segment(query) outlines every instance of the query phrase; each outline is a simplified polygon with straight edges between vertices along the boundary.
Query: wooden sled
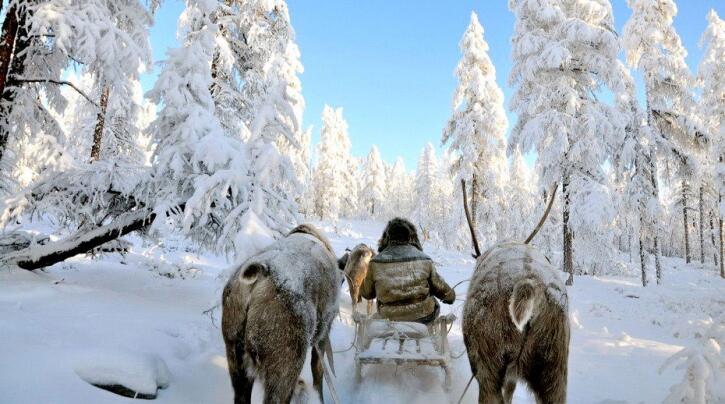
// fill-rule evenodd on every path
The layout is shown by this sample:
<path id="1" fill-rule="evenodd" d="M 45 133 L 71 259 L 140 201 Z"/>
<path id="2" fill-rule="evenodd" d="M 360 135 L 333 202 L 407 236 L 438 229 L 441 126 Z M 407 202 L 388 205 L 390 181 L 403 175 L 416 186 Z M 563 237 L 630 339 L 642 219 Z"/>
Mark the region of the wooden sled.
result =
<path id="1" fill-rule="evenodd" d="M 454 314 L 441 315 L 428 325 L 414 322 L 405 322 L 374 318 L 355 312 L 352 317 L 356 325 L 355 356 L 355 383 L 361 383 L 363 365 L 395 364 L 400 365 L 408 364 L 441 367 L 444 372 L 444 389 L 449 390 L 451 383 L 451 357 L 447 334 L 456 317 Z"/>

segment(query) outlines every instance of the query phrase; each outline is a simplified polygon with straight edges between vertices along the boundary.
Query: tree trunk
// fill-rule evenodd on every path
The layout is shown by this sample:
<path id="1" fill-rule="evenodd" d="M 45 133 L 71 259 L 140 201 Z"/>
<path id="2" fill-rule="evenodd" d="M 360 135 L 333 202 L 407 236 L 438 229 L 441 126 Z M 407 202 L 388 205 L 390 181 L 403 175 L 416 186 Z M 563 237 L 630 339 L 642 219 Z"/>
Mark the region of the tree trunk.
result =
<path id="1" fill-rule="evenodd" d="M 0 39 L 0 95 L 4 92 L 5 87 L 13 55 L 13 50 L 15 45 L 15 41 L 18 29 L 17 7 L 14 3 L 8 11 L 2 26 L 2 31 Z M 3 6 L 0 3 L 0 8 Z"/>
<path id="2" fill-rule="evenodd" d="M 723 261 L 723 257 L 722 255 L 723 251 L 722 244 L 722 214 L 720 214 L 720 225 L 718 231 L 720 234 L 720 277 L 725 278 L 725 268 L 723 268 L 723 264 L 725 264 Z M 718 205 L 722 205 L 722 194 L 719 194 L 717 199 L 718 201 Z M 720 158 L 720 162 L 722 162 L 722 158 Z"/>
<path id="3" fill-rule="evenodd" d="M 659 236 L 655 236 L 653 239 L 654 254 L 655 258 L 656 272 L 656 279 L 657 285 L 660 285 L 662 280 L 662 272 L 660 260 L 660 255 Z"/>
<path id="4" fill-rule="evenodd" d="M 644 221 L 642 216 L 640 216 L 640 220 L 639 243 L 639 254 L 640 258 L 641 274 L 642 286 L 645 287 L 647 286 L 646 265 L 646 258 L 644 248 Z"/>
<path id="5" fill-rule="evenodd" d="M 714 215 L 712 211 L 711 210 L 709 217 L 709 224 L 710 228 L 711 242 L 713 249 L 713 255 L 714 263 L 716 267 L 719 265 L 717 250 L 717 244 L 715 238 L 715 234 L 714 221 L 713 217 Z"/>
<path id="6" fill-rule="evenodd" d="M 478 179 L 476 174 L 473 174 L 471 184 L 471 199 L 470 204 L 471 214 L 471 218 L 474 229 L 477 229 L 477 223 L 478 199 L 479 201 L 478 194 Z"/>
<path id="7" fill-rule="evenodd" d="M 25 61 L 28 55 L 24 51 L 28 49 L 30 45 L 30 40 L 27 29 L 27 21 L 29 17 L 30 11 L 25 3 L 21 3 L 21 5 L 16 7 L 14 2 L 14 6 L 9 11 L 14 11 L 12 16 L 16 16 L 17 20 L 16 30 L 10 60 L 10 66 L 5 77 L 5 81 L 2 93 L 0 93 L 0 161 L 5 156 L 5 152 L 9 138 L 9 128 L 10 122 L 8 121 L 12 111 L 16 94 L 16 89 L 20 84 L 15 77 L 22 77 L 25 69 Z"/>
<path id="8" fill-rule="evenodd" d="M 632 233 L 630 228 L 628 226 L 627 229 L 627 236 L 628 242 L 627 240 L 628 246 L 629 263 L 632 263 Z"/>
<path id="9" fill-rule="evenodd" d="M 573 257 L 572 234 L 569 226 L 570 204 L 569 188 L 568 190 L 570 178 L 567 172 L 564 176 L 562 183 L 562 194 L 564 199 L 563 216 L 563 271 L 569 274 L 566 284 L 568 286 L 573 285 L 574 278 Z"/>
<path id="10" fill-rule="evenodd" d="M 683 207 L 682 205 L 683 217 L 684 243 L 686 263 L 690 263 L 691 259 L 689 239 L 689 229 L 687 203 L 687 184 L 683 179 L 682 184 L 682 199 Z"/>
<path id="11" fill-rule="evenodd" d="M 93 143 L 91 151 L 91 161 L 96 161 L 100 159 L 100 157 L 104 128 L 110 88 L 108 84 L 104 84 L 102 89 L 100 101 L 100 108 L 97 116 L 97 120 L 93 137 Z"/>
<path id="12" fill-rule="evenodd" d="M 704 232 L 704 187 L 700 184 L 699 191 L 699 202 L 698 200 L 699 208 L 699 227 L 700 249 L 700 261 L 703 266 L 705 263 L 705 255 Z"/>
<path id="13" fill-rule="evenodd" d="M 662 278 L 662 272 L 660 258 L 659 233 L 659 217 L 657 217 L 654 224 L 653 235 L 654 250 L 657 285 L 660 285 Z M 659 191 L 657 177 L 657 173 L 655 161 L 655 153 L 650 146 L 649 155 L 649 161 L 653 198 L 659 202 Z M 656 131 L 658 128 L 653 127 L 653 112 L 651 108 L 650 95 L 647 78 L 645 78 L 645 95 L 647 118 L 647 125 L 652 131 Z"/>
<path id="14" fill-rule="evenodd" d="M 461 185 L 462 195 L 463 201 L 464 211 L 471 236 L 472 240 L 472 244 L 474 251 L 474 258 L 478 258 L 481 254 L 476 234 L 476 231 L 471 216 L 469 209 L 469 204 L 467 198 L 467 194 L 465 180 L 461 178 Z"/>

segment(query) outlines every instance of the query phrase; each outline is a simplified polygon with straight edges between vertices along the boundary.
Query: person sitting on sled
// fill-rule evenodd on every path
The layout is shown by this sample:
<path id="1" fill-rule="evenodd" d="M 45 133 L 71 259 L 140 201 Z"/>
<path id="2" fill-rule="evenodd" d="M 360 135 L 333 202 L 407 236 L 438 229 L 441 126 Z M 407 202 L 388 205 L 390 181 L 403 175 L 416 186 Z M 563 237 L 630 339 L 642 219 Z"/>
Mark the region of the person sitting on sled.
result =
<path id="1" fill-rule="evenodd" d="M 427 324 L 436 319 L 440 311 L 438 299 L 449 305 L 455 301 L 455 291 L 439 276 L 431 259 L 422 250 L 415 226 L 408 220 L 401 218 L 395 218 L 389 221 L 378 243 L 378 253 L 370 262 L 368 271 L 361 288 L 361 294 L 366 299 L 377 299 L 378 316 L 393 321 L 411 321 Z"/>

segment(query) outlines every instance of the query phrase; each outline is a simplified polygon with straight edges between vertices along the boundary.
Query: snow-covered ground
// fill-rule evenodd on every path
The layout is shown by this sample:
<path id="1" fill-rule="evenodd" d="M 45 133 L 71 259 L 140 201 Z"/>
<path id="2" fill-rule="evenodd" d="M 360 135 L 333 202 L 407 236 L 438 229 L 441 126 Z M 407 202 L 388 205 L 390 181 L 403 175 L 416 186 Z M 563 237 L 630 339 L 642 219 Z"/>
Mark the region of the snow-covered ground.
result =
<path id="1" fill-rule="evenodd" d="M 0 267 L 0 403 L 122 403 L 130 400 L 87 384 L 122 378 L 142 390 L 168 381 L 168 388 L 159 391 L 157 403 L 221 403 L 233 401 L 219 325 L 219 310 L 204 313 L 218 301 L 228 265 L 217 257 L 146 245 L 135 240 L 133 251 L 125 257 L 116 255 L 99 258 L 77 257 L 39 273 Z M 710 317 L 725 311 L 725 283 L 712 268 L 701 269 L 697 264 L 686 265 L 680 259 L 664 259 L 665 285 L 642 288 L 635 268 L 629 277 L 577 277 L 569 293 L 572 334 L 569 367 L 569 402 L 576 403 L 661 403 L 671 385 L 682 378 L 682 371 L 671 367 L 659 374 L 658 370 L 666 358 L 691 342 Z M 462 354 L 455 362 L 454 384 L 450 393 L 443 392 L 440 368 L 365 367 L 362 384 L 356 387 L 353 380 L 353 350 L 335 353 L 336 387 L 343 403 L 399 402 L 403 403 L 456 402 L 470 376 L 458 319 L 449 336 L 453 353 Z M 336 228 L 322 224 L 338 253 L 362 241 L 374 247 L 384 224 L 372 222 L 344 222 Z M 466 252 L 451 252 L 426 245 L 426 250 L 438 264 L 440 274 L 452 285 L 469 278 L 475 263 Z M 349 347 L 353 336 L 350 301 L 345 285 L 340 295 L 341 313 L 332 330 L 333 350 L 342 351 Z M 467 283 L 457 287 L 458 301 L 442 309 L 460 315 Z M 525 388 L 519 386 L 513 402 L 534 402 Z M 474 382 L 463 400 L 468 403 L 476 402 L 477 388 Z M 260 389 L 255 389 L 255 399 L 261 399 Z M 307 368 L 303 377 L 312 380 Z"/>

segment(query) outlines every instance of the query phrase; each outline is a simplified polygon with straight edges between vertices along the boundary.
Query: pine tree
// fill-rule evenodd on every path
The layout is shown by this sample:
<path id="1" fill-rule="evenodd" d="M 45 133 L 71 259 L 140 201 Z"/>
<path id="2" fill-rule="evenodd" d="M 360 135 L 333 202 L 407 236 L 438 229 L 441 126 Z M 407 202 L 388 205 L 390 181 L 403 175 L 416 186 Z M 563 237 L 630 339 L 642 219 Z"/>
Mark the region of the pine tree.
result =
<path id="1" fill-rule="evenodd" d="M 512 55 L 514 62 L 509 82 L 516 87 L 510 108 L 519 115 L 511 134 L 510 147 L 519 146 L 524 153 L 534 148 L 538 154 L 537 165 L 540 186 L 547 188 L 560 180 L 562 185 L 564 270 L 570 274 L 567 284 L 572 285 L 574 271 L 573 242 L 574 232 L 585 237 L 592 228 L 607 222 L 607 212 L 599 212 L 591 207 L 607 207 L 606 178 L 601 167 L 615 144 L 619 144 L 625 123 L 613 109 L 595 96 L 594 92 L 607 88 L 616 94 L 623 89 L 620 64 L 617 60 L 618 40 L 613 30 L 611 7 L 608 1 L 551 0 L 547 1 L 519 0 L 508 3 L 516 18 Z"/>
<path id="2" fill-rule="evenodd" d="M 432 144 L 428 143 L 422 151 L 417 166 L 413 187 L 412 218 L 421 230 L 423 236 L 423 240 L 432 241 L 450 248 L 459 249 L 469 245 L 470 240 L 464 231 L 465 221 L 462 215 L 457 214 L 461 199 L 460 187 L 454 187 L 451 172 L 451 165 L 455 158 L 446 152 L 438 159 Z"/>
<path id="3" fill-rule="evenodd" d="M 157 144 L 154 156 L 154 180 L 151 185 L 155 192 L 154 209 L 162 214 L 183 205 L 185 210 L 176 217 L 184 232 L 204 245 L 229 250 L 233 245 L 242 215 L 255 209 L 249 204 L 261 202 L 252 200 L 249 190 L 247 149 L 240 139 L 226 135 L 215 115 L 214 102 L 210 91 L 211 79 L 210 65 L 217 27 L 212 21 L 215 3 L 205 0 L 187 0 L 185 10 L 180 20 L 180 29 L 186 34 L 179 40 L 183 44 L 180 48 L 169 50 L 156 84 L 149 94 L 151 99 L 163 106 L 151 127 Z"/>
<path id="4" fill-rule="evenodd" d="M 422 152 L 418 161 L 415 180 L 415 199 L 413 209 L 413 219 L 421 230 L 424 239 L 429 239 L 432 232 L 436 231 L 435 220 L 435 210 L 437 203 L 439 172 L 435 151 L 432 144 L 428 143 Z"/>
<path id="5" fill-rule="evenodd" d="M 506 207 L 505 217 L 510 218 L 506 222 L 506 229 L 505 233 L 510 240 L 524 240 L 535 224 L 534 221 L 537 212 L 535 210 L 536 186 L 534 182 L 533 174 L 526 164 L 520 150 L 517 146 L 513 151 L 511 158 L 508 181 L 506 185 L 507 204 Z"/>
<path id="6" fill-rule="evenodd" d="M 322 114 L 322 125 L 320 142 L 318 146 L 318 161 L 315 171 L 315 210 L 320 219 L 335 221 L 346 212 L 356 208 L 356 182 L 355 175 L 358 170 L 350 171 L 354 163 L 350 155 L 350 142 L 347 131 L 349 127 L 343 116 L 342 108 L 335 108 L 325 105 Z"/>
<path id="7" fill-rule="evenodd" d="M 384 212 L 383 208 L 385 201 L 385 197 L 387 193 L 387 180 L 385 167 L 378 150 L 377 146 L 373 145 L 368 155 L 364 165 L 364 183 L 361 196 L 364 205 L 369 211 L 370 217 L 378 217 Z"/>
<path id="8" fill-rule="evenodd" d="M 387 196 L 384 198 L 387 202 L 387 212 L 390 217 L 400 216 L 407 217 L 410 215 L 412 209 L 413 179 L 407 171 L 403 159 L 399 156 L 392 167 L 388 176 Z"/>
<path id="9" fill-rule="evenodd" d="M 722 62 L 725 57 L 725 23 L 719 17 L 715 11 L 711 10 L 707 17 L 708 21 L 708 26 L 700 41 L 704 47 L 704 53 L 698 69 L 698 77 L 701 83 L 702 90 L 700 108 L 703 117 L 704 125 L 712 140 L 708 160 L 712 162 L 711 166 L 711 174 L 714 191 L 717 201 L 716 211 L 718 219 L 719 249 L 719 260 L 721 277 L 725 278 L 725 268 L 723 264 L 723 218 L 725 214 L 725 203 L 723 196 L 725 189 L 725 106 L 723 100 L 725 96 L 725 73 L 722 67 Z"/>
<path id="10" fill-rule="evenodd" d="M 301 133 L 298 141 L 299 147 L 293 148 L 288 152 L 296 174 L 298 181 L 301 186 L 302 190 L 297 200 L 301 213 L 307 217 L 311 217 L 313 213 L 314 197 L 313 174 L 311 164 L 311 155 L 312 147 L 311 143 L 312 131 L 312 127 L 310 127 Z"/>
<path id="11" fill-rule="evenodd" d="M 296 203 L 302 196 L 301 176 L 292 160 L 304 134 L 301 123 L 304 106 L 298 74 L 303 70 L 286 3 L 282 0 L 256 0 L 250 1 L 229 0 L 216 8 L 211 18 L 218 28 L 211 65 L 212 93 L 215 104 L 215 114 L 227 134 L 245 141 L 248 157 L 249 196 L 251 209 L 272 232 L 282 233 L 298 220 L 298 207 Z"/>
<path id="12" fill-rule="evenodd" d="M 691 90 L 693 82 L 684 59 L 686 52 L 672 24 L 677 8 L 672 0 L 653 2 L 642 0 L 631 0 L 628 5 L 632 10 L 632 15 L 625 25 L 623 32 L 623 40 L 628 63 L 643 73 L 645 86 L 647 122 L 656 142 L 656 147 L 651 158 L 652 167 L 651 172 L 655 173 L 656 160 L 661 159 L 676 162 L 681 191 L 687 192 L 690 187 L 687 183 L 697 170 L 696 158 L 693 152 L 698 146 L 701 138 L 697 120 L 693 113 L 693 97 Z M 683 220 L 686 256 L 689 263 L 689 242 L 687 223 Z M 686 192 L 682 201 L 683 218 L 687 216 Z M 661 270 L 658 266 L 658 284 L 661 279 Z M 656 250 L 658 240 L 655 235 Z"/>
<path id="13" fill-rule="evenodd" d="M 469 25 L 460 42 L 460 48 L 463 55 L 455 71 L 459 82 L 454 95 L 453 106 L 454 111 L 443 133 L 442 141 L 449 144 L 449 149 L 457 154 L 457 158 L 452 168 L 457 177 L 457 183 L 463 180 L 470 184 L 470 203 L 474 228 L 479 219 L 483 223 L 496 225 L 487 227 L 485 242 L 493 243 L 501 233 L 503 204 L 506 164 L 504 135 L 508 124 L 503 105 L 503 94 L 496 82 L 496 71 L 487 53 L 489 48 L 483 36 L 483 28 L 478 21 L 477 15 L 472 11 Z"/>

